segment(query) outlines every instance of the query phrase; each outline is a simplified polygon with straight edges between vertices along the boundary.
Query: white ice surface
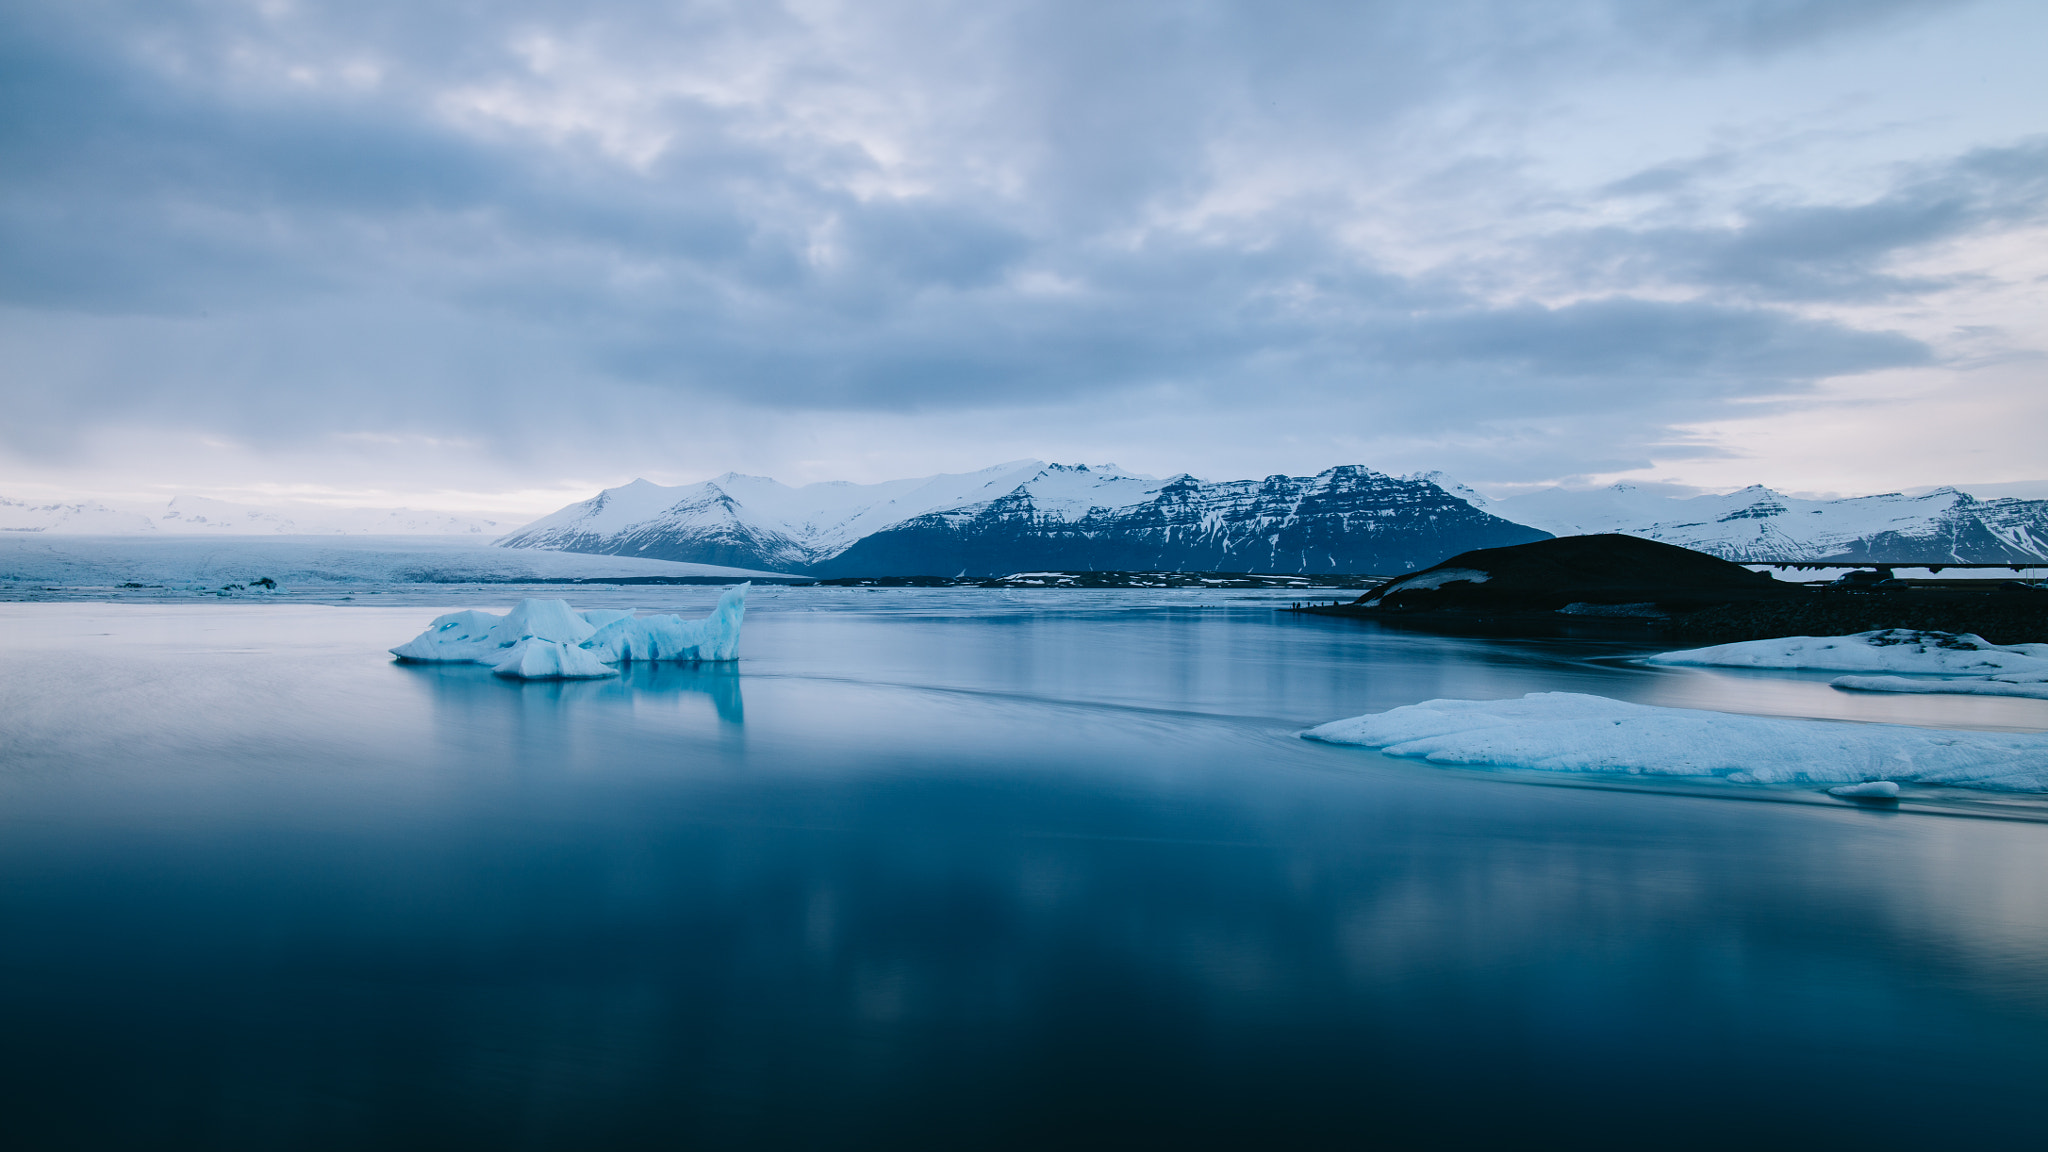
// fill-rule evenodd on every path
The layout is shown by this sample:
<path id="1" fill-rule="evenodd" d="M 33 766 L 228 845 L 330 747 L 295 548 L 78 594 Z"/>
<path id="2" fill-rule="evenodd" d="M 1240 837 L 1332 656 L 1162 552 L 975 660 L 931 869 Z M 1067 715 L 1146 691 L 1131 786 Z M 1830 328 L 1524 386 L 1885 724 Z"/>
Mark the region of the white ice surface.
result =
<path id="1" fill-rule="evenodd" d="M 131 582 L 154 586 L 213 588 L 268 576 L 287 588 L 311 585 L 500 582 L 551 579 L 642 577 L 713 577 L 741 580 L 776 574 L 701 564 L 493 547 L 482 537 L 250 536 L 215 538 L 192 536 L 55 536 L 40 534 L 0 535 L 0 582 L 63 587 L 109 587 Z"/>
<path id="2" fill-rule="evenodd" d="M 721 597 L 714 611 L 703 619 L 688 619 L 675 615 L 635 617 L 628 613 L 598 629 L 583 645 L 606 663 L 641 661 L 722 661 L 735 659 L 744 609 L 744 592 L 729 592 Z"/>
<path id="3" fill-rule="evenodd" d="M 1535 693 L 1513 700 L 1437 700 L 1329 723 L 1302 733 L 1306 738 L 1378 748 L 1391 755 L 1419 757 L 1441 764 L 1480 765 L 1578 773 L 1621 773 L 1676 777 L 1718 777 L 1737 783 L 1854 783 L 1877 779 L 2016 791 L 2048 791 L 2048 735 L 2012 735 L 1756 716 L 1641 705 L 1578 693 Z"/>
<path id="4" fill-rule="evenodd" d="M 562 642 L 528 638 L 513 645 L 493 667 L 495 675 L 513 679 L 594 679 L 616 675 L 617 669 L 608 665 L 588 650 Z"/>
<path id="5" fill-rule="evenodd" d="M 1829 793 L 1836 796 L 1852 798 L 1887 799 L 1896 799 L 1901 791 L 1897 782 L 1882 780 L 1832 787 L 1828 789 Z"/>
<path id="6" fill-rule="evenodd" d="M 1800 669 L 1945 675 L 2048 672 L 2048 644 L 1994 645 L 1973 634 L 1894 629 L 1831 637 L 1787 637 L 1668 652 L 1646 658 L 1647 663 L 1662 665 Z"/>
<path id="7" fill-rule="evenodd" d="M 2017 674 L 2019 675 L 1941 680 L 1913 679 L 1895 676 L 1844 676 L 1831 681 L 1832 686 L 1843 690 L 1913 694 L 1974 695 L 2048 699 L 2048 674 Z"/>
<path id="8" fill-rule="evenodd" d="M 437 617 L 423 633 L 390 651 L 401 660 L 422 663 L 476 663 L 490 665 L 499 676 L 522 679 L 594 678 L 616 674 L 616 664 L 637 661 L 724 661 L 736 659 L 748 584 L 726 588 L 710 616 L 692 621 L 671 614 L 637 618 L 631 610 L 574 610 L 565 600 L 528 598 L 503 615 L 469 609 Z"/>

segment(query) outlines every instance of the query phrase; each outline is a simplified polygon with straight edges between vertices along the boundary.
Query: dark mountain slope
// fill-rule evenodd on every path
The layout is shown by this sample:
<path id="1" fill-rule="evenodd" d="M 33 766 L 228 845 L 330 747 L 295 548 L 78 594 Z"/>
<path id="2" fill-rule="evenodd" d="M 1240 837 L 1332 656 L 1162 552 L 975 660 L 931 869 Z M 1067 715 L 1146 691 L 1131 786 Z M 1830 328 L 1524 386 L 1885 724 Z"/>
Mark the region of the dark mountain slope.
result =
<path id="1" fill-rule="evenodd" d="M 1027 487 L 982 504 L 927 513 L 866 537 L 811 570 L 823 576 L 996 575 L 1035 569 L 1315 573 L 1412 571 L 1457 551 L 1544 539 L 1548 534 L 1486 514 L 1427 480 L 1401 480 L 1355 465 L 1306 476 L 1205 484 L 1186 475 L 1167 482 L 1148 500 L 1119 507 L 1041 509 Z"/>

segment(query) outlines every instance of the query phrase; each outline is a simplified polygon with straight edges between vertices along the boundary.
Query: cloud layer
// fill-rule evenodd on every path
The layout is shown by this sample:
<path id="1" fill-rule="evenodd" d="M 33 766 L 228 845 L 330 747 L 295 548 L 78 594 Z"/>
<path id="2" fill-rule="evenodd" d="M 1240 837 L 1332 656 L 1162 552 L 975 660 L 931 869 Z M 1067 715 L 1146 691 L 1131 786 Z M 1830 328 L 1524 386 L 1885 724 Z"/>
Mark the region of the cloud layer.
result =
<path id="1" fill-rule="evenodd" d="M 1532 481 L 1742 450 L 1683 432 L 1877 372 L 1952 373 L 1963 358 L 2038 352 L 2042 332 L 1966 322 L 2009 305 L 2028 281 L 1941 254 L 2039 232 L 2048 185 L 2048 139 L 1956 101 L 1913 101 L 1967 61 L 1936 60 L 1917 80 L 1855 72 L 1943 29 L 1992 28 L 2034 16 L 2027 6 L 1867 0 L 1375 4 L 521 3 L 470 5 L 153 2 L 0 5 L 0 404 L 0 442 L 17 476 L 103 466 L 112 446 L 159 432 L 145 465 L 173 481 L 208 483 L 201 443 L 228 444 L 275 481 L 341 483 L 364 468 L 410 468 L 416 488 L 456 483 L 412 453 L 366 455 L 365 444 L 460 443 L 441 459 L 508 479 L 762 471 L 863 477 L 1102 448 L 1175 470 L 1321 467 L 1366 449 L 1383 468 L 1448 464 L 1486 481 Z"/>

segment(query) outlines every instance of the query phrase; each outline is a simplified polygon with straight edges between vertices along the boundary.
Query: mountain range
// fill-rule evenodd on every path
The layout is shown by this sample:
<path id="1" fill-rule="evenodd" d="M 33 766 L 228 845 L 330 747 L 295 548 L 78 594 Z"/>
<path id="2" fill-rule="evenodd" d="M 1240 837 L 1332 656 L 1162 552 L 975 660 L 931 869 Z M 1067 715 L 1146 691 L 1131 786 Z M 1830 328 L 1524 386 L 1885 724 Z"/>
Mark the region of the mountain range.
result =
<path id="1" fill-rule="evenodd" d="M 1966 563 L 2038 562 L 2048 558 L 2048 501 L 1976 498 L 1954 489 L 1826 501 L 1793 499 L 1759 486 L 1723 495 L 1673 498 L 1624 484 L 1591 491 L 1555 489 L 1493 501 L 1439 473 L 1396 477 L 1351 465 L 1311 476 L 1210 482 L 1184 474 L 1163 480 L 1108 466 L 1063 465 L 1029 460 L 982 470 L 873 484 L 823 483 L 793 488 L 766 478 L 730 473 L 700 484 L 666 487 L 639 480 L 561 509 L 500 539 L 502 546 L 668 559 L 820 576 L 993 576 L 1028 570 L 1135 570 L 1398 573 L 1426 568 L 1459 551 L 1583 533 L 1620 532 L 1675 544 L 1740 562 L 1795 561 Z"/>
<path id="2" fill-rule="evenodd" d="M 1425 478 L 1396 478 L 1355 465 L 1329 469 L 1315 476 L 1208 482 L 1185 475 L 1160 480 L 1115 468 L 1018 461 L 975 472 L 867 485 L 830 483 L 791 488 L 765 478 L 728 474 L 700 484 L 669 488 L 640 481 L 601 493 L 505 536 L 502 545 L 673 559 L 832 576 L 960 575 L 992 576 L 1032 569 L 1399 573 L 1427 566 L 1454 552 L 1544 539 L 1548 534 L 1491 515 Z"/>
<path id="3" fill-rule="evenodd" d="M 1437 472 L 1397 477 L 1350 465 L 1310 476 L 1210 482 L 1184 474 L 1161 480 L 1116 468 L 1022 460 L 972 472 L 863 484 L 835 482 L 794 487 L 734 472 L 700 484 L 666 487 L 638 479 L 510 531 L 502 520 L 446 511 L 330 507 L 305 503 L 256 506 L 182 495 L 159 504 L 117 507 L 92 501 L 34 503 L 0 497 L 0 534 L 155 536 L 457 535 L 508 547 L 689 562 L 815 576 L 993 576 L 1035 570 L 1400 574 L 1428 567 L 1457 552 L 1564 535 L 1617 532 L 1675 544 L 1739 562 L 2039 563 L 2048 559 L 2048 500 L 1979 497 L 1954 488 L 1823 501 L 1789 497 L 1760 486 L 1724 494 L 1674 497 L 1626 483 L 1593 490 L 1552 489 L 1492 500 Z"/>
<path id="4" fill-rule="evenodd" d="M 1846 562 L 1903 561 L 1971 563 L 2038 562 L 2048 558 L 2048 501 L 2010 498 L 1982 500 L 1954 488 L 1941 488 L 1919 495 L 1890 494 L 1822 501 L 1791 498 L 1759 485 L 1724 494 L 1675 499 L 1622 483 L 1592 491 L 1549 490 L 1493 501 L 1461 489 L 1458 493 L 1479 509 L 1559 536 L 1615 532 L 1662 541 L 1739 562 L 1840 560 Z"/>

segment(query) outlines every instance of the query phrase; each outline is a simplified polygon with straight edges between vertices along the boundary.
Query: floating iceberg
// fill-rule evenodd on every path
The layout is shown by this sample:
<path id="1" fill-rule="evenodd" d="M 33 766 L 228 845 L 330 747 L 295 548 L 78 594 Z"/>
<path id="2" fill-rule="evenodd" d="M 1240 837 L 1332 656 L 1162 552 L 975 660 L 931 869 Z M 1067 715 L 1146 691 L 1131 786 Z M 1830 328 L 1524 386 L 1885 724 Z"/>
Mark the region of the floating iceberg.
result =
<path id="1" fill-rule="evenodd" d="M 1884 780 L 1832 787 L 1827 790 L 1832 795 L 1853 799 L 1874 800 L 1896 800 L 1900 793 L 1900 787 L 1896 782 Z"/>
<path id="2" fill-rule="evenodd" d="M 1886 780 L 2016 791 L 2048 791 L 2048 735 L 2008 735 L 1815 720 L 1771 718 L 1633 704 L 1582 693 L 1534 693 L 1512 700 L 1437 700 L 1329 723 L 1302 733 L 1305 738 L 1377 748 L 1391 755 L 1421 757 L 1435 763 L 1508 767 L 1564 772 L 1722 778 L 1735 783 L 1851 783 Z"/>
<path id="3" fill-rule="evenodd" d="M 1833 687 L 1843 690 L 1916 694 L 1956 694 L 2048 699 L 2048 674 L 2023 674 L 2016 674 L 1943 680 L 1914 679 L 1896 676 L 1843 676 L 1830 681 Z"/>
<path id="4" fill-rule="evenodd" d="M 726 589 L 709 617 L 689 620 L 671 614 L 637 618 L 630 610 L 574 610 L 563 600 L 525 599 L 505 615 L 469 610 L 442 615 L 418 636 L 390 651 L 402 661 L 430 663 L 473 663 L 489 665 L 497 675 L 518 679 L 572 679 L 605 677 L 617 674 L 616 664 L 638 661 L 696 662 L 736 660 L 748 583 Z"/>
<path id="5" fill-rule="evenodd" d="M 1923 694 L 1958 694 L 2048 698 L 2048 644 L 1994 645 L 1973 634 L 1892 629 L 1835 637 L 1790 637 L 1663 653 L 1646 659 L 1651 664 L 1853 671 L 1963 677 L 1943 680 L 1912 679 L 1899 675 L 1861 675 L 1840 677 L 1831 682 L 1834 687 L 1847 690 Z"/>
<path id="6" fill-rule="evenodd" d="M 1659 654 L 1645 659 L 1650 664 L 1961 675 L 2048 672 L 2048 644 L 1993 645 L 1975 634 L 1892 629 L 1834 637 L 1792 637 L 1743 642 Z"/>

